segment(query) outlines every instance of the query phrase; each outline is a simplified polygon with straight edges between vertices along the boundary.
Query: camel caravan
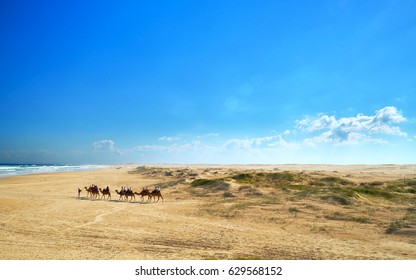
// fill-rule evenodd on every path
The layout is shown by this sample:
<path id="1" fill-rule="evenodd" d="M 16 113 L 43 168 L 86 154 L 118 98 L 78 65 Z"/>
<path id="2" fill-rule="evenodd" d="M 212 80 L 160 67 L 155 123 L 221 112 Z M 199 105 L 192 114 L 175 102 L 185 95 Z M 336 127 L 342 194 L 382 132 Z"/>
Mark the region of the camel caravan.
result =
<path id="1" fill-rule="evenodd" d="M 160 187 L 155 187 L 155 189 L 150 191 L 148 187 L 144 188 L 143 186 L 142 191 L 138 192 L 133 191 L 131 187 L 126 187 L 122 186 L 120 190 L 114 190 L 119 196 L 119 200 L 132 201 L 132 200 L 136 201 L 136 195 L 141 196 L 141 202 L 144 202 L 144 197 L 148 196 L 146 202 L 152 202 L 152 197 L 154 202 L 158 202 L 161 197 L 163 202 L 164 201 L 163 197 L 161 193 Z M 103 189 L 99 188 L 96 184 L 92 184 L 87 188 L 86 186 L 84 187 L 87 192 L 86 197 L 97 199 L 111 200 L 111 192 L 109 186 Z M 78 198 L 83 190 L 78 188 Z"/>

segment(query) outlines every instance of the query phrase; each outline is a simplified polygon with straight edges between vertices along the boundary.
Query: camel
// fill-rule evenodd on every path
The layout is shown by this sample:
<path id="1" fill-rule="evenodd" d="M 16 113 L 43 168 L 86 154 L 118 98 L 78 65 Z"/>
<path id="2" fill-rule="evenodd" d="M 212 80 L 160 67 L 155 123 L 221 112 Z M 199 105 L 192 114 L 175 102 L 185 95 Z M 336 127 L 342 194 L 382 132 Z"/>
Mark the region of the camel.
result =
<path id="1" fill-rule="evenodd" d="M 85 187 L 85 188 L 87 191 L 87 198 L 88 196 L 96 198 L 99 197 L 99 191 L 97 186 L 92 184 L 89 188 Z"/>
<path id="2" fill-rule="evenodd" d="M 150 198 L 150 191 L 147 189 L 143 188 L 141 192 L 140 193 L 136 192 L 134 192 L 134 194 L 142 196 L 141 197 L 143 203 L 144 196 L 148 196 L 148 201 Z"/>
<path id="3" fill-rule="evenodd" d="M 85 196 L 89 197 L 88 196 L 92 195 L 91 192 L 91 190 L 85 186 L 86 192 L 87 190 L 87 195 Z"/>
<path id="4" fill-rule="evenodd" d="M 125 194 L 125 192 L 126 191 L 122 190 L 120 192 L 117 190 L 114 191 L 119 195 L 119 199 L 120 201 Z"/>
<path id="5" fill-rule="evenodd" d="M 130 195 L 130 201 L 134 198 L 135 201 L 135 195 L 133 191 L 131 190 L 127 190 L 126 192 L 125 190 L 125 193 L 126 201 Z"/>
<path id="6" fill-rule="evenodd" d="M 99 188 L 100 193 L 101 191 L 102 197 L 100 198 L 104 198 L 107 194 L 107 199 L 110 199 L 111 201 L 111 193 L 108 186 L 106 186 L 108 187 L 102 190 L 103 189 Z"/>
<path id="7" fill-rule="evenodd" d="M 150 201 L 153 196 L 153 200 L 154 202 L 158 202 L 161 197 L 163 202 L 164 201 L 163 196 L 161 194 L 160 189 L 156 188 L 151 192 L 150 191 L 149 197 Z M 158 200 L 156 201 L 155 200 L 157 196 L 158 198 Z"/>
<path id="8" fill-rule="evenodd" d="M 128 198 L 129 197 L 130 197 L 130 201 L 134 198 L 135 201 L 135 193 L 133 191 L 127 190 L 122 189 L 121 191 L 120 189 L 120 193 L 117 189 L 116 192 L 116 193 L 120 195 L 119 200 L 124 196 L 127 202 Z"/>
<path id="9" fill-rule="evenodd" d="M 94 185 L 92 185 L 91 188 L 91 192 L 94 197 L 95 198 L 99 198 L 100 194 L 99 189 L 98 191 L 98 186 Z"/>

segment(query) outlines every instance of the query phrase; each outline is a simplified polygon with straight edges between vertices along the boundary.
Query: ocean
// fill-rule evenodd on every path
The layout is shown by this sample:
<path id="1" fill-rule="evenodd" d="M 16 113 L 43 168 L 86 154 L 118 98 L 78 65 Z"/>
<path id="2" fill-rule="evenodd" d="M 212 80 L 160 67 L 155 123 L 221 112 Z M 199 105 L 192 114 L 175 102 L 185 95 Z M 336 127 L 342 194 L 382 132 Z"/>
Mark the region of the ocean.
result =
<path id="1" fill-rule="evenodd" d="M 0 164 L 0 178 L 3 177 L 16 176 L 30 174 L 46 173 L 61 172 L 69 172 L 87 170 L 104 168 L 108 168 L 110 166 L 96 165 L 59 165 L 37 164 Z"/>

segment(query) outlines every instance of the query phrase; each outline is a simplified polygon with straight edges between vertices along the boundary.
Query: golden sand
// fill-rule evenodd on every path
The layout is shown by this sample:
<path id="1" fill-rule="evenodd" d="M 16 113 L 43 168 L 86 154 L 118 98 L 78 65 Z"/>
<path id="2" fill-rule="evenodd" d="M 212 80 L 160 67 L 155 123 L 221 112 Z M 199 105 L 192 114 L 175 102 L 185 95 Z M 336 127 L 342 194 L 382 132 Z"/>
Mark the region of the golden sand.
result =
<path id="1" fill-rule="evenodd" d="M 137 171 L 135 166 L 122 166 L 106 169 L 64 173 L 53 173 L 0 178 L 0 259 L 173 259 L 416 259 L 416 207 L 415 194 L 408 193 L 404 202 L 363 195 L 354 197 L 354 202 L 346 204 L 307 196 L 303 197 L 295 196 L 296 190 L 288 190 L 263 186 L 244 186 L 227 178 L 230 187 L 227 192 L 222 191 L 207 193 L 190 185 L 196 179 L 224 178 L 244 172 L 280 172 L 288 170 L 296 174 L 308 174 L 312 176 L 333 176 L 346 179 L 357 184 L 378 181 L 416 179 L 416 165 L 348 166 L 318 165 L 255 165 L 247 166 L 195 165 L 189 166 L 165 165 L 143 168 Z M 114 191 L 122 186 L 130 186 L 137 192 L 147 185 L 152 187 L 158 183 L 168 183 L 162 186 L 163 202 L 142 203 L 140 197 L 130 202 L 122 201 Z M 102 188 L 109 186 L 112 192 L 111 200 L 87 198 L 84 186 L 95 184 Z M 77 188 L 82 188 L 81 197 L 77 196 Z M 387 233 L 396 223 L 401 226 Z"/>

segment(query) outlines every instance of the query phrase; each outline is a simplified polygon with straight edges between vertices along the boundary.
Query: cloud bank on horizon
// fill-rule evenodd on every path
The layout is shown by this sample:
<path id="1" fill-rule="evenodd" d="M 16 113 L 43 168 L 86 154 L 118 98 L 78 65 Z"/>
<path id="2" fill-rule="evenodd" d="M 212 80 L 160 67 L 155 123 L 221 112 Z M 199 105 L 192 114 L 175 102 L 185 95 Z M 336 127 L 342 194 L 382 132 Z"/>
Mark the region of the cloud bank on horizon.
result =
<path id="1" fill-rule="evenodd" d="M 388 106 L 378 110 L 372 115 L 357 114 L 357 116 L 337 118 L 333 115 L 328 115 L 320 113 L 315 116 L 310 116 L 295 121 L 294 126 L 285 130 L 281 133 L 255 137 L 224 139 L 217 133 L 211 133 L 202 136 L 198 135 L 162 136 L 157 139 L 159 143 L 155 145 L 150 144 L 116 149 L 114 140 L 102 140 L 93 143 L 94 149 L 102 148 L 103 144 L 107 144 L 107 152 L 120 155 L 139 154 L 145 163 L 149 158 L 157 158 L 157 154 L 172 156 L 177 159 L 184 158 L 183 162 L 179 160 L 178 163 L 285 163 L 289 162 L 308 163 L 358 163 L 356 162 L 343 162 L 336 159 L 321 161 L 316 159 L 312 160 L 308 156 L 311 151 L 320 151 L 329 147 L 336 148 L 360 149 L 374 143 L 381 149 L 389 147 L 392 143 L 390 139 L 399 139 L 409 142 L 413 142 L 412 138 L 398 126 L 408 120 L 395 106 Z M 370 160 L 361 162 L 370 163 L 377 163 Z M 286 158 L 287 154 L 291 154 L 292 158 Z M 213 157 L 216 161 L 209 161 Z"/>

